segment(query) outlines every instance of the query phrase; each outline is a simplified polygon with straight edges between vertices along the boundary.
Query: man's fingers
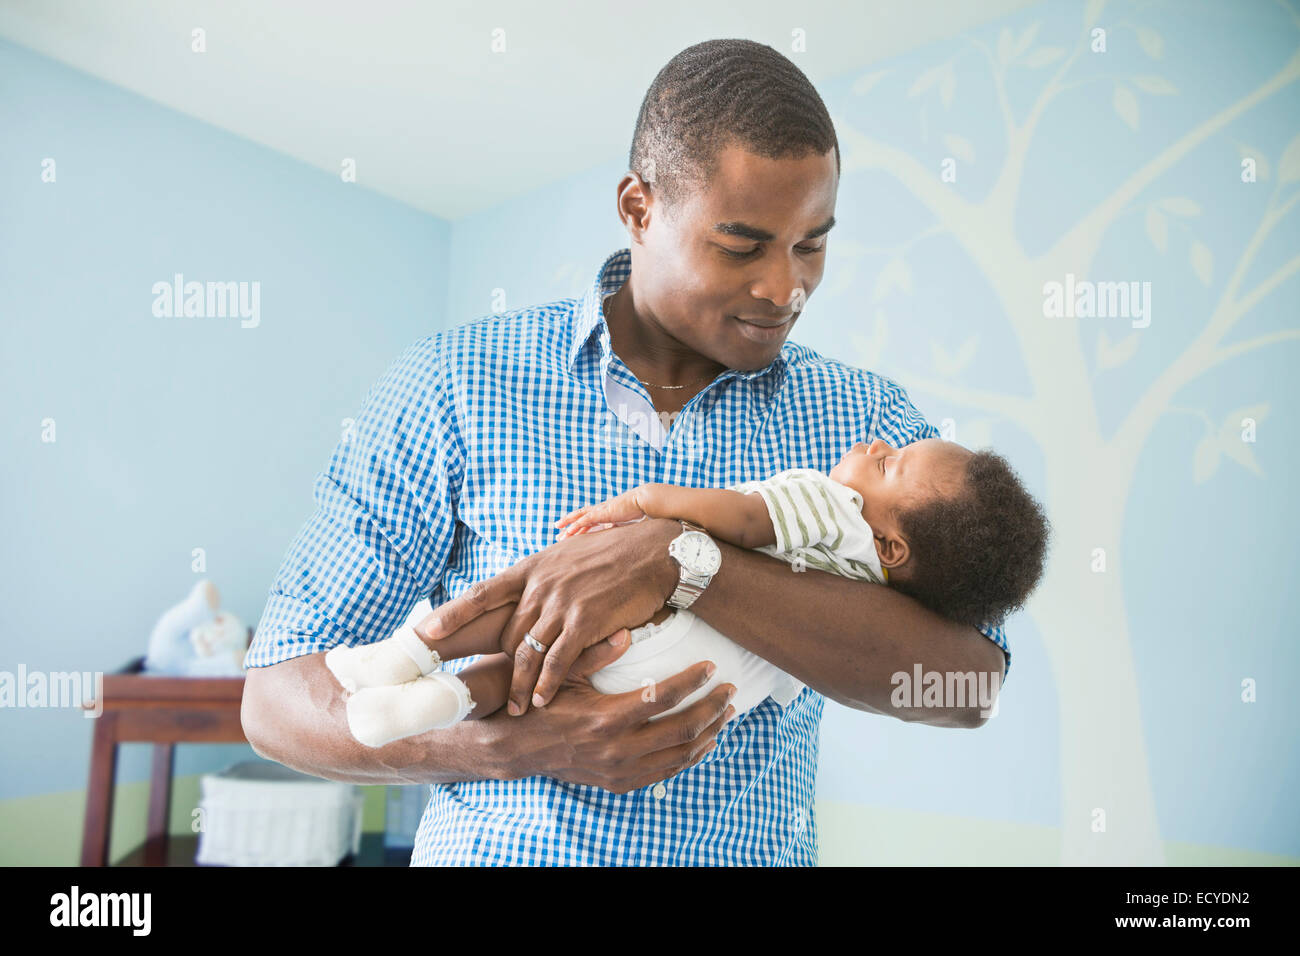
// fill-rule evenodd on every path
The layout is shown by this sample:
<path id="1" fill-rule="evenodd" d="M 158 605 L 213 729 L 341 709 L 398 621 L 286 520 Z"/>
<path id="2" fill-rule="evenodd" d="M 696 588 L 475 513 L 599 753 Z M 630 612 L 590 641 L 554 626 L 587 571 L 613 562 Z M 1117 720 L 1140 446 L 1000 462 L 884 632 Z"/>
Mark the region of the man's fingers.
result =
<path id="1" fill-rule="evenodd" d="M 635 718 L 638 723 L 648 722 L 651 717 L 669 710 L 712 681 L 715 664 L 711 661 L 701 661 L 668 678 L 634 691 L 627 692 L 628 696 L 634 694 L 639 695 L 639 704 L 635 712 Z"/>
<path id="2" fill-rule="evenodd" d="M 485 612 L 519 600 L 519 588 L 511 568 L 491 578 L 477 582 L 456 598 L 441 605 L 433 610 L 414 626 L 416 633 L 425 641 L 437 641 L 453 633 Z"/>
<path id="3" fill-rule="evenodd" d="M 593 645 L 582 652 L 570 669 L 570 677 L 588 677 L 621 657 L 631 645 L 630 632 L 625 628 L 608 638 Z M 621 639 L 621 644 L 615 642 Z"/>
<path id="4" fill-rule="evenodd" d="M 734 707 L 727 705 L 722 712 L 700 733 L 691 740 L 648 753 L 639 764 L 638 770 L 644 767 L 649 778 L 642 786 L 666 779 L 698 763 L 716 747 L 718 735 L 725 724 L 734 713 Z"/>
<path id="5" fill-rule="evenodd" d="M 546 659 L 552 651 L 552 647 L 560 633 L 561 624 L 557 622 L 549 624 L 539 620 L 534 622 L 519 636 L 517 645 L 513 651 L 514 666 L 508 698 L 508 712 L 516 716 L 524 714 L 527 710 L 532 692 Z M 522 618 L 517 614 L 506 630 L 516 633 L 522 626 Z M 537 651 L 525 638 L 529 636 L 549 649 L 546 651 Z"/>
<path id="6" fill-rule="evenodd" d="M 540 675 L 529 692 L 534 706 L 544 706 L 549 703 L 570 672 L 572 666 L 586 648 L 602 641 L 566 627 L 551 645 L 542 663 Z"/>

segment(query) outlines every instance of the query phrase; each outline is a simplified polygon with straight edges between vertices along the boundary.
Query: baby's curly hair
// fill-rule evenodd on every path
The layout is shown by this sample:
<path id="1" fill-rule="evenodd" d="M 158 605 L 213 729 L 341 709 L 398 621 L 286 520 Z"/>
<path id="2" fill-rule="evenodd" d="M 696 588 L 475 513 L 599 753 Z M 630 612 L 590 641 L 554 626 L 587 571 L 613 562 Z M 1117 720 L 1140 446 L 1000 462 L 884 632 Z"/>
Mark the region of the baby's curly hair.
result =
<path id="1" fill-rule="evenodd" d="M 898 515 L 901 532 L 910 546 L 914 571 L 889 582 L 899 590 L 953 621 L 974 626 L 1002 624 L 1007 615 L 1023 606 L 1042 576 L 1050 528 L 1040 504 L 1030 495 L 1004 457 L 987 450 L 972 453 L 965 466 L 963 489 L 954 497 L 939 496 Z"/>

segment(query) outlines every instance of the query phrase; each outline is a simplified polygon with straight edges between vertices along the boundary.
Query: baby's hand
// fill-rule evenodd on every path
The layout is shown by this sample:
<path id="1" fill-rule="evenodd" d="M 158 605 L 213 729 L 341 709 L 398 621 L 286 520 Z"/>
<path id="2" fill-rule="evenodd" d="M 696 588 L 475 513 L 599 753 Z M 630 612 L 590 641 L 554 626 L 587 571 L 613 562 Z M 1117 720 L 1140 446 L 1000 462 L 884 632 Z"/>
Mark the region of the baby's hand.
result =
<path id="1" fill-rule="evenodd" d="M 558 534 L 557 541 L 579 533 L 590 533 L 603 530 L 616 524 L 638 520 L 646 515 L 638 501 L 638 494 L 649 486 L 643 485 L 600 503 L 579 508 L 569 513 L 556 522 L 555 527 L 564 529 Z"/>

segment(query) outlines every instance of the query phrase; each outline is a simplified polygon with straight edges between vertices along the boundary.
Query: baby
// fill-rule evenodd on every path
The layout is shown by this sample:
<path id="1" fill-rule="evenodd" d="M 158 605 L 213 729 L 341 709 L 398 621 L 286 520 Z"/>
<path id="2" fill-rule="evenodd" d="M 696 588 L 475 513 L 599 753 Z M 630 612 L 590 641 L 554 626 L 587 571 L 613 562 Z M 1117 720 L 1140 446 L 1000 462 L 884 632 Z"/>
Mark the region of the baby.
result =
<path id="1" fill-rule="evenodd" d="M 973 452 L 941 439 L 926 439 L 897 450 L 880 440 L 854 445 L 828 474 L 799 468 L 723 490 L 647 484 L 601 503 L 577 509 L 556 522 L 562 538 L 648 517 L 677 519 L 701 526 L 716 538 L 780 558 L 798 571 L 811 568 L 895 588 L 954 621 L 974 626 L 999 624 L 1025 601 L 1041 577 L 1048 533 L 1045 515 L 1002 457 L 990 451 Z M 492 713 L 507 701 L 511 672 L 480 660 L 457 676 L 440 670 L 441 658 L 501 652 L 499 637 L 515 606 L 507 605 L 484 614 L 431 648 L 408 625 L 387 640 L 357 647 L 336 647 L 326 654 L 326 664 L 347 692 L 348 724 L 355 738 L 370 747 L 453 724 Z M 734 643 L 689 611 L 665 608 L 648 623 L 631 631 L 632 645 L 620 658 L 590 676 L 592 687 L 605 694 L 651 687 L 698 661 L 711 659 L 717 666 L 709 682 L 654 720 L 689 706 L 723 681 L 736 685 L 733 720 L 771 696 L 784 707 L 805 687 L 802 682 Z"/>

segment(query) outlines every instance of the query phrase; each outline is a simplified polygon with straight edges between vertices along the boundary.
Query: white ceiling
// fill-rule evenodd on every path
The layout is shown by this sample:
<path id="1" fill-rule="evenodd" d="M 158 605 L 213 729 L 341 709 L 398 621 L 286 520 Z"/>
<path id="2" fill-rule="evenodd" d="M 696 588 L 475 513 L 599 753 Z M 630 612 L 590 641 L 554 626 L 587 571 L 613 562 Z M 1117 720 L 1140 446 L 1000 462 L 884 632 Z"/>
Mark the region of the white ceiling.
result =
<path id="1" fill-rule="evenodd" d="M 344 157 L 355 158 L 359 184 L 451 221 L 603 162 L 625 161 L 640 101 L 655 74 L 677 51 L 706 38 L 741 36 L 771 45 L 792 57 L 814 83 L 961 32 L 1029 4 L 1030 0 L 868 0 L 830 2 L 663 0 L 636 6 L 599 0 L 544 3 L 528 0 L 406 2 L 383 0 L 0 0 L 0 35 L 80 70 L 336 175 Z M 206 31 L 206 53 L 191 52 L 192 30 Z M 794 29 L 804 30 L 807 53 L 790 53 Z M 492 34 L 504 29 L 505 53 L 491 51 Z"/>

